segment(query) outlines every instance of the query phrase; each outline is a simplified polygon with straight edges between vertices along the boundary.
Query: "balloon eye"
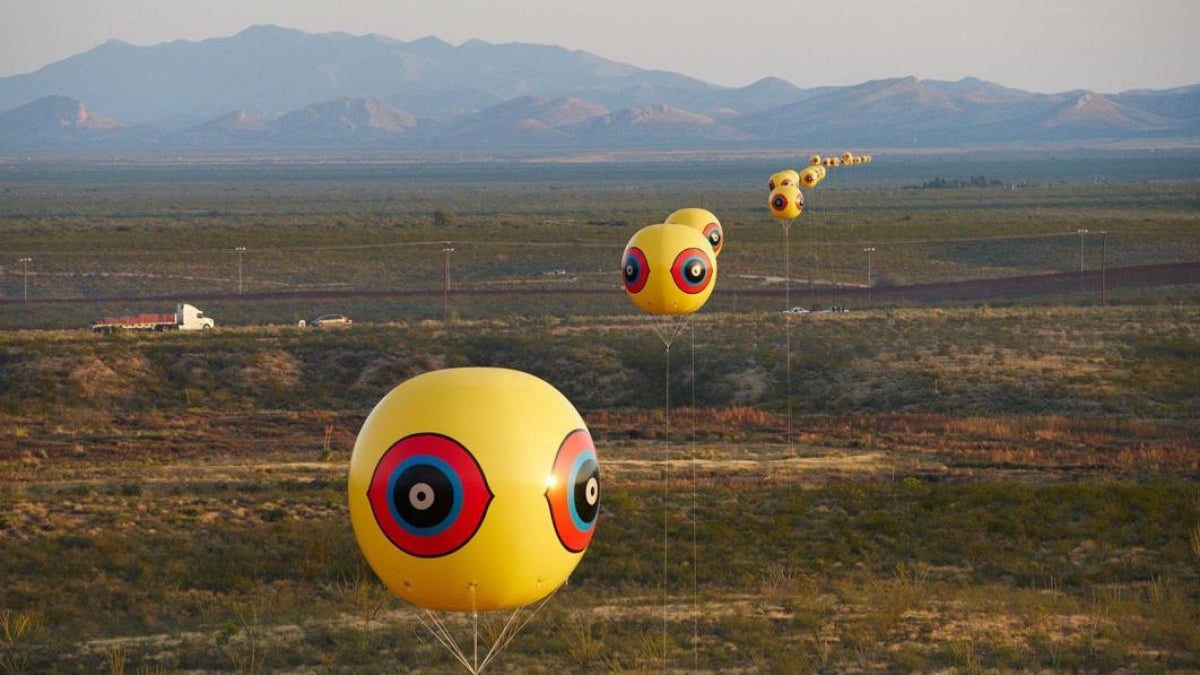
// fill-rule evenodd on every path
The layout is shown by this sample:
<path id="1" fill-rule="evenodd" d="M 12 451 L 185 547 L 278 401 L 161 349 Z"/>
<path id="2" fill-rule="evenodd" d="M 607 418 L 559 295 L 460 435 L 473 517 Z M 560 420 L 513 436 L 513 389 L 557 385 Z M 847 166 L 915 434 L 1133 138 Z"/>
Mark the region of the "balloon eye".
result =
<path id="1" fill-rule="evenodd" d="M 677 287 L 684 292 L 690 294 L 696 294 L 701 292 L 707 287 L 711 280 L 712 265 L 707 254 L 696 248 L 689 248 L 681 252 L 676 258 L 671 270 L 672 276 Z"/>
<path id="2" fill-rule="evenodd" d="M 768 183 L 769 192 L 770 191 L 774 191 L 776 187 L 776 185 L 774 181 L 774 179 L 770 179 Z"/>
<path id="3" fill-rule="evenodd" d="M 417 557 L 439 557 L 455 551 L 471 539 L 482 523 L 493 496 L 476 460 L 466 448 L 452 439 L 438 434 L 424 433 L 406 437 L 395 443 L 381 457 L 372 476 L 367 495 L 376 521 L 391 543 L 404 552 Z"/>
<path id="4" fill-rule="evenodd" d="M 788 200 L 786 196 L 782 194 L 776 194 L 771 197 L 771 208 L 775 211 L 781 212 L 786 210 L 788 206 Z"/>
<path id="5" fill-rule="evenodd" d="M 591 540 L 599 510 L 600 488 L 599 464 L 592 439 L 586 429 L 578 429 L 569 433 L 561 444 L 556 456 L 546 496 L 556 534 L 564 547 L 569 551 L 577 553 L 586 549 Z"/>
<path id="6" fill-rule="evenodd" d="M 633 247 L 627 250 L 622 261 L 622 273 L 624 286 L 627 292 L 636 294 L 644 288 L 647 282 L 650 272 L 645 256 L 640 249 Z"/>
<path id="7" fill-rule="evenodd" d="M 723 243 L 723 231 L 720 225 L 716 222 L 707 224 L 704 230 L 704 234 L 713 248 L 715 254 L 719 254 Z"/>

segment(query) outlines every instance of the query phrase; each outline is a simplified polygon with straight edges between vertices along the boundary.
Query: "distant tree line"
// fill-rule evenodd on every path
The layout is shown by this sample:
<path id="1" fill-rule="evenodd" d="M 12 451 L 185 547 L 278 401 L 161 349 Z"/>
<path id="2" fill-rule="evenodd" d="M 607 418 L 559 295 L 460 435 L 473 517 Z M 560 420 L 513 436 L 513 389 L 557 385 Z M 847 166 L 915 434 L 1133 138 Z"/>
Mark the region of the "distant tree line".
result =
<path id="1" fill-rule="evenodd" d="M 944 189 L 967 188 L 1002 187 L 1006 188 L 1027 187 L 1035 185 L 1029 181 L 1015 182 L 1003 181 L 999 179 L 991 178 L 981 175 L 977 175 L 964 180 L 960 179 L 948 179 L 941 177 L 937 177 L 918 186 L 906 186 L 907 189 Z"/>

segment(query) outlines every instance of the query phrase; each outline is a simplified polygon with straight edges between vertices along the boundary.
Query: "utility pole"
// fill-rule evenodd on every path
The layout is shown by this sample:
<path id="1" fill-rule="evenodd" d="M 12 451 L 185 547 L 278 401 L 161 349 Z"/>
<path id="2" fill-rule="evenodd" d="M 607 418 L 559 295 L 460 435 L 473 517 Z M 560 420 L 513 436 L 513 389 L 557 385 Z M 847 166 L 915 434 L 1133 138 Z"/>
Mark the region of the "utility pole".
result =
<path id="1" fill-rule="evenodd" d="M 18 260 L 23 264 L 23 284 L 24 288 L 23 293 L 23 301 L 28 302 L 28 267 L 29 263 L 33 262 L 33 259 L 29 257 L 24 257 Z"/>
<path id="2" fill-rule="evenodd" d="M 1100 268 L 1101 302 L 1101 306 L 1106 306 L 1106 255 L 1107 235 L 1107 231 L 1102 231 L 1102 244 Z"/>
<path id="3" fill-rule="evenodd" d="M 445 242 L 442 247 L 443 257 L 443 321 L 448 321 L 449 274 L 449 261 L 450 253 L 455 250 L 449 242 Z"/>
<path id="4" fill-rule="evenodd" d="M 871 286 L 872 274 L 872 253 L 876 251 L 876 247 L 869 247 L 862 250 L 868 253 L 867 280 L 867 284 L 868 290 Z"/>
<path id="5" fill-rule="evenodd" d="M 238 295 L 242 294 L 243 290 L 243 258 L 244 254 L 247 250 L 245 246 L 238 246 L 235 250 L 237 251 L 239 260 L 238 265 Z"/>

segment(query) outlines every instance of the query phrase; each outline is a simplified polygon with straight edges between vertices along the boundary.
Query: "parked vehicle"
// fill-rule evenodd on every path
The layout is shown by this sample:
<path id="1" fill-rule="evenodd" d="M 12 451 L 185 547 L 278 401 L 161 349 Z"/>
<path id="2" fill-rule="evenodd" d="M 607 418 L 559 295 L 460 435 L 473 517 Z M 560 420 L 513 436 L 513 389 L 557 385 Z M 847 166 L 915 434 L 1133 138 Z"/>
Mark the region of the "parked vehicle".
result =
<path id="1" fill-rule="evenodd" d="M 101 318 L 91 324 L 91 331 L 101 333 L 114 333 L 121 330 L 156 331 L 177 330 L 212 330 L 215 326 L 214 320 L 204 316 L 203 312 L 194 306 L 186 303 L 179 303 L 174 313 L 144 313 L 133 315 Z"/>
<path id="2" fill-rule="evenodd" d="M 793 307 L 782 311 L 782 313 L 801 314 L 805 314 L 811 311 L 801 306 L 795 306 Z"/>
<path id="3" fill-rule="evenodd" d="M 352 320 L 343 314 L 327 314 L 319 317 L 313 320 L 310 325 L 316 328 L 321 328 L 344 327 L 352 324 Z"/>

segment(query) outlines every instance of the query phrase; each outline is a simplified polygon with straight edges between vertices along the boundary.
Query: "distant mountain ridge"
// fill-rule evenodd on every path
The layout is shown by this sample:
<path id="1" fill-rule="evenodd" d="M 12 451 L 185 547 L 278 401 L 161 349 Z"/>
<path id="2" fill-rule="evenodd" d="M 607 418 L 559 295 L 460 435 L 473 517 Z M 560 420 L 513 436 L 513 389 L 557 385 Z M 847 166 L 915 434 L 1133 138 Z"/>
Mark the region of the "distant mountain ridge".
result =
<path id="1" fill-rule="evenodd" d="M 0 129 L 36 137 L 41 136 L 63 136 L 90 132 L 97 133 L 113 131 L 122 126 L 118 121 L 92 112 L 80 101 L 64 96 L 46 96 L 27 105 L 10 111 L 0 113 Z"/>
<path id="2" fill-rule="evenodd" d="M 291 145 L 368 145 L 430 147 L 681 147 L 696 148 L 849 145 L 883 147 L 1200 137 L 1200 85 L 1161 91 L 1031 93 L 972 78 L 949 82 L 902 78 L 871 81 L 851 86 L 802 89 L 773 76 L 744 87 L 722 87 L 674 73 L 643 69 L 556 46 L 469 41 L 456 47 L 432 36 L 406 42 L 375 35 L 315 34 L 273 26 L 254 26 L 232 36 L 193 42 L 181 40 L 143 48 L 114 40 L 29 74 L 0 79 L 0 147 L 285 147 Z"/>

